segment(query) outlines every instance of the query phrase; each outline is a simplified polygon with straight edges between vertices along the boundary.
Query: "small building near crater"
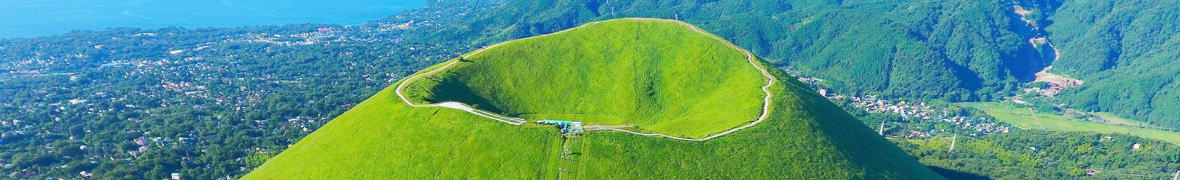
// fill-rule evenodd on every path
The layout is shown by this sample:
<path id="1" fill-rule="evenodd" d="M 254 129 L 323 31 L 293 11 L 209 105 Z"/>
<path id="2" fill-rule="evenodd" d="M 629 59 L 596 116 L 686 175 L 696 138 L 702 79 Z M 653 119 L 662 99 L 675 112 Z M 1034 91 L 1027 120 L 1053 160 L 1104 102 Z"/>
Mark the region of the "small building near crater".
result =
<path id="1" fill-rule="evenodd" d="M 561 120 L 554 120 L 546 119 L 535 122 L 538 124 L 547 125 L 554 125 L 564 134 L 576 134 L 584 132 L 582 122 L 577 121 Z"/>

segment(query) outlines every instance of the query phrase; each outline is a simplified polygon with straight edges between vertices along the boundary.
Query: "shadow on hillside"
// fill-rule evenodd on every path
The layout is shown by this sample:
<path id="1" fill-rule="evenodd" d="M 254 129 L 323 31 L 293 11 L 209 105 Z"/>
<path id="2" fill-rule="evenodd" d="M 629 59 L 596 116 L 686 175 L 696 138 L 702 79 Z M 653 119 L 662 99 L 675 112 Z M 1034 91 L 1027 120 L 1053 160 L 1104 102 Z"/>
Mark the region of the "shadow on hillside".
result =
<path id="1" fill-rule="evenodd" d="M 933 166 L 926 166 L 929 168 L 939 174 L 948 179 L 959 180 L 990 180 L 991 178 L 981 175 L 949 169 Z"/>
<path id="2" fill-rule="evenodd" d="M 430 102 L 440 102 L 451 101 L 464 103 L 478 109 L 501 114 L 505 113 L 503 110 L 496 106 L 489 100 L 479 95 L 471 88 L 454 78 L 447 78 L 431 89 L 434 94 L 433 98 L 429 99 Z"/>

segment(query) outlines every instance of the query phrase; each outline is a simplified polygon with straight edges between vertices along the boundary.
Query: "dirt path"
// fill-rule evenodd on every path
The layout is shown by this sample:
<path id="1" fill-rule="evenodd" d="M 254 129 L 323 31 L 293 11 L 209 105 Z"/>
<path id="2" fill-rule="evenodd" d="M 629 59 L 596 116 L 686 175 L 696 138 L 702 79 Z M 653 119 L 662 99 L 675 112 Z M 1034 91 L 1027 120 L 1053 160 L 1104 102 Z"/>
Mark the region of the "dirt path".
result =
<path id="1" fill-rule="evenodd" d="M 1032 117 L 1036 123 L 1040 126 L 1040 130 L 1045 130 L 1045 126 L 1044 125 L 1039 119 L 1037 116 L 1037 114 L 1034 109 L 1030 108 L 1029 107 L 1030 116 L 1032 116 Z"/>
<path id="2" fill-rule="evenodd" d="M 761 111 L 761 113 L 757 119 L 747 124 L 702 138 L 688 138 L 672 136 L 658 133 L 644 133 L 615 128 L 617 126 L 594 126 L 588 131 L 615 131 L 645 136 L 651 136 L 662 137 L 679 140 L 692 141 L 704 141 L 729 134 L 759 124 L 768 118 L 773 96 L 770 88 L 777 79 L 758 63 L 755 55 L 748 51 L 722 38 L 704 31 L 698 27 L 681 21 L 663 19 L 645 18 L 626 18 L 634 20 L 662 22 L 672 22 L 689 28 L 694 31 L 708 36 L 723 43 L 727 46 L 741 51 L 746 57 L 748 62 L 762 74 L 768 82 L 760 89 L 766 94 Z M 465 104 L 458 102 L 442 102 L 430 104 L 416 104 L 408 99 L 402 92 L 407 83 L 416 80 L 420 77 L 433 74 L 457 64 L 458 60 L 451 60 L 441 67 L 424 73 L 415 74 L 410 76 L 401 82 L 395 89 L 395 94 L 404 102 L 413 107 L 441 107 L 455 109 L 465 111 L 483 117 L 499 121 L 513 125 L 522 125 L 526 120 L 514 117 L 509 117 L 473 108 Z M 478 49 L 461 57 L 465 58 L 469 58 L 484 51 L 516 40 L 512 40 L 495 44 Z M 525 38 L 517 40 L 521 40 L 547 36 L 560 33 L 598 23 L 599 22 L 591 22 L 580 26 L 552 33 Z"/>

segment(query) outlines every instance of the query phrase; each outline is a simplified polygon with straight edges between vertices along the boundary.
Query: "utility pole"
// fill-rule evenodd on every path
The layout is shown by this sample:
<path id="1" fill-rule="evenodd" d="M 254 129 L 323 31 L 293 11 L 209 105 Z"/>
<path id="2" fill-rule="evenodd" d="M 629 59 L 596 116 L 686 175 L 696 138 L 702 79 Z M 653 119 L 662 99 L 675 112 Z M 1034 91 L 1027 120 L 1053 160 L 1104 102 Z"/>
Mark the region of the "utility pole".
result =
<path id="1" fill-rule="evenodd" d="M 955 134 L 952 139 L 952 143 L 948 151 L 949 152 L 953 151 L 955 148 L 956 143 L 957 139 L 957 134 Z"/>
<path id="2" fill-rule="evenodd" d="M 879 130 L 879 135 L 884 136 L 884 132 L 885 124 L 887 120 L 883 120 L 881 123 Z"/>

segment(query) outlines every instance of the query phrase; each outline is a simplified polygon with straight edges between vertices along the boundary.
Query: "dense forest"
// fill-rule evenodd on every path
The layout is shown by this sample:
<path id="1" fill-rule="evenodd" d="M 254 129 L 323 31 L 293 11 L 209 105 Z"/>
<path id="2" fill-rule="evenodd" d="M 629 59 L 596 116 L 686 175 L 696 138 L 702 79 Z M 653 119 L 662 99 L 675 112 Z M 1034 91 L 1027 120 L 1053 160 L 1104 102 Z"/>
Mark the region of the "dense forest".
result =
<path id="1" fill-rule="evenodd" d="M 1042 21 L 1053 24 L 1046 28 L 1060 48 L 1062 56 L 1054 65 L 1054 70 L 1086 81 L 1086 85 L 1066 93 L 1062 98 L 1072 106 L 1091 111 L 1105 111 L 1171 128 L 1180 128 L 1180 78 L 1180 48 L 1180 5 L 1180 1 L 1170 0 L 1147 0 L 1093 1 L 1084 0 L 1065 3 Z"/>
<path id="2" fill-rule="evenodd" d="M 79 177 L 82 170 L 102 179 L 155 179 L 179 171 L 185 178 L 210 179 L 242 175 L 360 101 L 408 73 L 487 44 L 561 30 L 591 21 L 623 17 L 650 17 L 684 20 L 732 41 L 795 75 L 820 78 L 816 86 L 851 95 L 875 95 L 889 99 L 937 99 L 951 101 L 1000 100 L 1020 90 L 1042 69 L 1052 64 L 1053 72 L 1084 80 L 1085 84 L 1057 96 L 1069 107 L 1090 111 L 1106 111 L 1172 128 L 1180 127 L 1180 91 L 1177 34 L 1178 3 L 1173 0 L 1064 1 L 1050 0 L 989 1 L 959 0 L 730 1 L 582 0 L 552 1 L 498 0 L 432 1 L 426 8 L 411 10 L 358 26 L 320 25 L 313 24 L 232 28 L 113 29 L 102 31 L 82 31 L 56 36 L 0 40 L 0 167 L 0 175 L 13 178 Z M 1038 159 L 1085 158 L 1076 163 L 1032 166 L 1059 170 L 1043 177 L 1075 176 L 1071 170 L 1127 168 L 1137 171 L 1176 169 L 1174 152 L 1103 156 L 1138 140 L 1120 141 L 1093 155 L 1043 154 Z M 1081 148 L 1103 135 L 1047 133 L 1029 130 L 1011 135 L 977 137 L 978 143 L 993 143 L 1013 151 L 1029 145 L 1057 149 Z M 929 165 L 990 176 L 986 168 L 1021 167 L 1006 163 L 952 164 L 970 159 L 985 159 L 988 151 L 943 153 L 922 149 L 930 143 L 898 142 Z M 1060 52 L 1030 43 L 1030 38 L 1047 37 Z M 929 129 L 945 125 L 914 123 L 906 127 Z M 1017 5 L 1033 12 L 1023 17 L 1012 12 Z M 1098 164 L 1112 160 L 1126 164 Z M 1036 23 L 1031 27 L 1022 17 Z M 1175 146 L 1149 146 L 1171 149 Z"/>

